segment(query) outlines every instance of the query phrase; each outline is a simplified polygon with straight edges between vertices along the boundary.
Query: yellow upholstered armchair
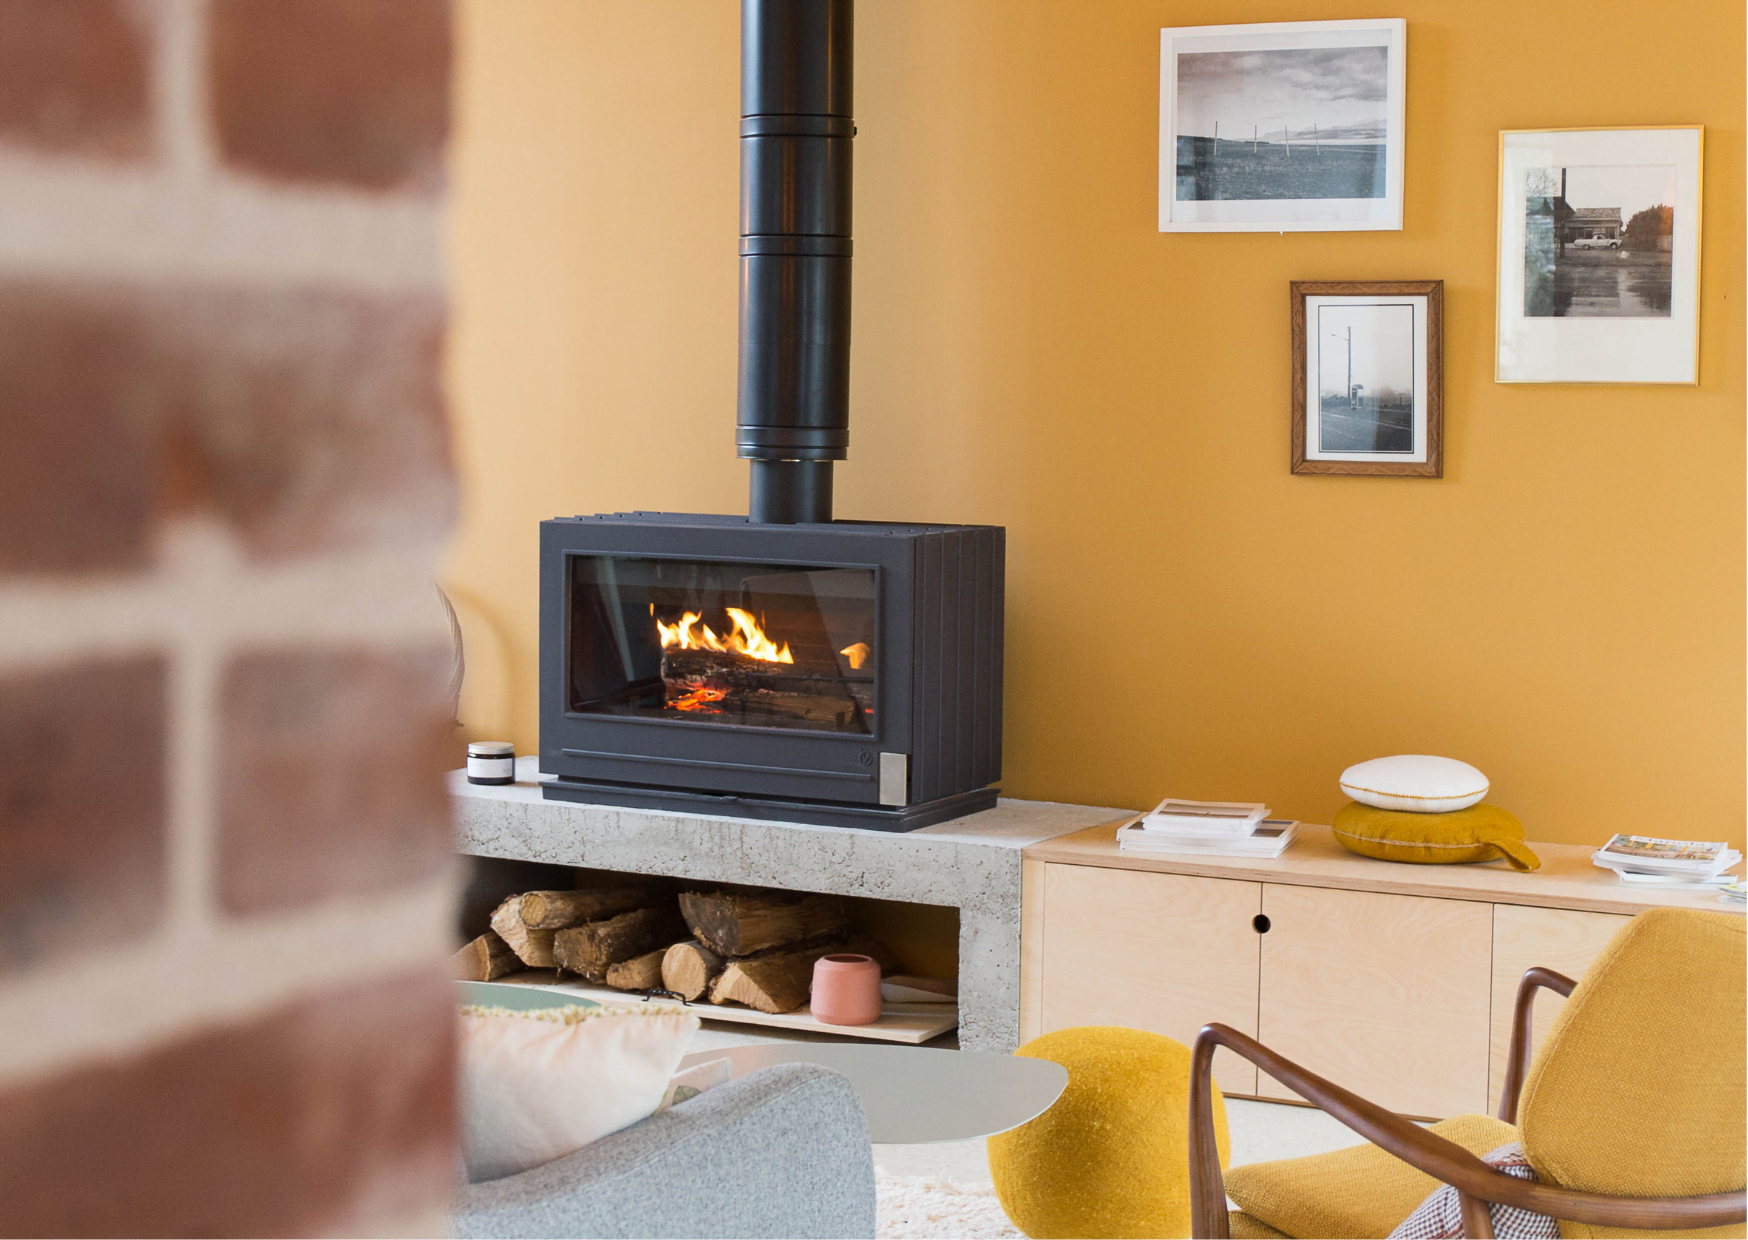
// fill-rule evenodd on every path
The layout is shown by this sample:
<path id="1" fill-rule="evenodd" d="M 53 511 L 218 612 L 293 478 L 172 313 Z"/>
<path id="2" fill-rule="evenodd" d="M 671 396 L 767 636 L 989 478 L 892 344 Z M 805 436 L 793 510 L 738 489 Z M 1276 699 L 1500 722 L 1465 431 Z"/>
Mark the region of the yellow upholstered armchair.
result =
<path id="1" fill-rule="evenodd" d="M 1192 1234 L 1197 1237 L 1387 1237 L 1441 1182 L 1457 1189 L 1464 1236 L 1493 1237 L 1492 1202 L 1553 1217 L 1563 1237 L 1744 1235 L 1745 1090 L 1745 930 L 1742 916 L 1664 907 L 1638 915 L 1619 932 L 1578 983 L 1542 968 L 1528 971 L 1518 991 L 1511 1050 L 1498 1118 L 1462 1115 L 1424 1128 L 1318 1077 L 1222 1024 L 1204 1027 L 1193 1052 L 1189 1119 Z M 1216 1046 L 1229 1047 L 1372 1143 L 1327 1154 L 1235 1168 L 1222 1177 L 1212 1124 L 1210 1067 Z M 1529 1062 L 1531 1010 L 1538 986 L 1569 995 L 1532 1066 Z M 1482 1162 L 1480 1155 L 1510 1142 L 1519 1142 L 1536 1179 L 1517 1179 Z M 1240 1207 L 1228 1214 L 1227 1196 Z"/>

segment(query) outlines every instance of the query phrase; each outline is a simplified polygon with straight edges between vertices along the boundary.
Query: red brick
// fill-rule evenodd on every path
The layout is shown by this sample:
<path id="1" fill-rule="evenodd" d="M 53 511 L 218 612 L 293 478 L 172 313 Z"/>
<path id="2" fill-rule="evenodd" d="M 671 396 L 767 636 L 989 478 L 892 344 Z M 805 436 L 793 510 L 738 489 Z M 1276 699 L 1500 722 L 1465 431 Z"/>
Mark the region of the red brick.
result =
<path id="1" fill-rule="evenodd" d="M 124 942 L 154 926 L 162 916 L 166 889 L 166 671 L 160 657 L 144 656 L 6 675 L 0 679 L 0 973 L 23 970 L 69 954 Z"/>
<path id="2" fill-rule="evenodd" d="M 435 296 L 371 297 L 308 289 L 271 293 L 190 288 L 166 290 L 8 282 L 0 284 L 0 474 L 0 571 L 69 572 L 140 567 L 149 561 L 155 531 L 167 510 L 200 506 L 219 513 L 257 557 L 268 558 L 371 545 L 396 537 L 435 540 L 448 526 L 456 504 L 440 375 L 444 309 Z"/>
<path id="3" fill-rule="evenodd" d="M 423 973 L 365 982 L 316 996 L 245 1023 L 215 1028 L 132 1059 L 90 1066 L 0 1093 L 0 1236 L 226 1236 L 358 1234 L 373 1222 L 445 1207 L 453 1173 L 454 993 L 443 976 Z"/>
<path id="4" fill-rule="evenodd" d="M 437 297 L 369 297 L 300 290 L 276 294 L 195 292 L 165 294 L 151 301 L 152 320 L 178 384 L 168 405 L 182 429 L 181 491 L 203 479 L 206 501 L 230 522 L 252 551 L 263 558 L 377 544 L 390 537 L 440 538 L 454 516 L 455 496 L 441 378 L 444 307 Z"/>
<path id="5" fill-rule="evenodd" d="M 140 24 L 140 6 L 121 0 L 0 0 L 0 140 L 47 152 L 106 157 L 142 157 L 152 150 L 147 42 Z"/>
<path id="6" fill-rule="evenodd" d="M 450 815 L 442 774 L 449 764 L 453 722 L 446 694 L 450 652 L 391 653 L 363 650 L 298 650 L 255 653 L 238 658 L 228 667 L 221 689 L 219 883 L 222 904 L 231 912 L 244 914 L 304 905 L 330 898 L 390 889 L 438 874 L 454 862 Z"/>
<path id="7" fill-rule="evenodd" d="M 448 0 L 213 0 L 210 19 L 210 66 L 212 122 L 226 161 L 251 172 L 288 180 L 342 183 L 371 189 L 440 188 L 449 121 L 451 18 Z"/>
<path id="8" fill-rule="evenodd" d="M 138 567 L 147 562 L 158 499 L 155 434 L 163 414 L 147 380 L 157 367 L 136 306 L 114 298 L 89 298 L 57 292 L 42 285 L 10 282 L 0 287 L 0 477 L 0 571 L 67 572 Z"/>

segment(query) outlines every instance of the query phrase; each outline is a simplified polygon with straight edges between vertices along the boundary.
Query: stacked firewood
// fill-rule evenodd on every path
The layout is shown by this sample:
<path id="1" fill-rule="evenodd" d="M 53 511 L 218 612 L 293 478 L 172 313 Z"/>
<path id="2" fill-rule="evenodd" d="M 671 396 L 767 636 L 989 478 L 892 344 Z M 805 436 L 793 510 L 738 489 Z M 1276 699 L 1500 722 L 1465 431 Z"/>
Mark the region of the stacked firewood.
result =
<path id="1" fill-rule="evenodd" d="M 573 973 L 592 983 L 629 991 L 664 991 L 690 1001 L 737 1003 L 771 1014 L 793 1011 L 807 1002 L 814 963 L 823 955 L 850 952 L 872 956 L 889 975 L 899 964 L 888 948 L 854 931 L 842 900 L 834 896 L 734 887 L 684 889 L 667 880 L 645 880 L 618 886 L 572 891 L 535 891 L 509 897 L 492 913 L 490 930 L 463 947 L 454 960 L 462 980 L 490 981 L 525 968 L 556 969 L 560 978 Z"/>

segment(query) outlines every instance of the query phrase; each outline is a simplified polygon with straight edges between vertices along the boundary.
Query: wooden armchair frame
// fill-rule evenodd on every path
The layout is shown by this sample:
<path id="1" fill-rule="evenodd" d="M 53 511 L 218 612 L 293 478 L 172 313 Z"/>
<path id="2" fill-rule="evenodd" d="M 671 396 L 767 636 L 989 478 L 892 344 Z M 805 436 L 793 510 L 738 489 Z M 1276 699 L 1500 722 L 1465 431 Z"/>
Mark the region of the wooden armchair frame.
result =
<path id="1" fill-rule="evenodd" d="M 1491 1240 L 1493 1233 L 1488 1203 L 1495 1202 L 1567 1220 L 1621 1228 L 1668 1229 L 1716 1226 L 1748 1219 L 1748 1193 L 1741 1191 L 1686 1198 L 1637 1198 L 1582 1192 L 1513 1177 L 1489 1166 L 1462 1147 L 1309 1072 L 1247 1036 L 1219 1023 L 1203 1027 L 1194 1045 L 1191 1069 L 1189 1144 L 1192 1236 L 1209 1240 L 1229 1240 L 1229 1224 L 1224 1183 L 1215 1140 L 1212 1107 L 1212 1059 L 1217 1046 L 1231 1049 L 1380 1148 L 1458 1190 L 1464 1237 Z M 1524 974 L 1517 993 L 1510 1053 L 1498 1118 L 1515 1123 L 1519 1095 L 1528 1072 L 1534 993 L 1541 986 L 1569 996 L 1577 982 L 1549 970 L 1534 967 Z"/>

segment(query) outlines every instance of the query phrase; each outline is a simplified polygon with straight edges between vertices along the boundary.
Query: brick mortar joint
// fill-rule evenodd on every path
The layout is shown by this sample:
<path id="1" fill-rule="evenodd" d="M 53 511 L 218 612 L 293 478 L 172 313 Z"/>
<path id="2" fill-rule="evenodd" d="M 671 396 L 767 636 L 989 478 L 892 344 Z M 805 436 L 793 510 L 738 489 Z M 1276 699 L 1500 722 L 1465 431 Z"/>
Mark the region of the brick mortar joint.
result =
<path id="1" fill-rule="evenodd" d="M 449 644 L 450 632 L 436 582 L 437 544 L 359 553 L 328 553 L 263 566 L 245 561 L 224 533 L 209 526 L 183 529 L 184 538 L 150 570 L 141 573 L 62 580 L 0 576 L 0 666 L 31 665 L 120 650 L 165 649 L 192 643 L 194 648 L 296 643 L 301 636 L 317 646 L 351 642 L 377 649 Z"/>
<path id="2" fill-rule="evenodd" d="M 334 900 L 292 913 L 241 919 L 220 917 L 170 923 L 137 942 L 0 979 L 0 1025 L 21 1031 L 0 1044 L 0 1082 L 10 1083 L 48 1075 L 100 1058 L 144 1053 L 215 1025 L 241 1023 L 310 995 L 424 966 L 440 977 L 455 946 L 451 918 L 458 874 L 453 871 L 425 882 L 375 895 Z M 129 1013 L 126 1022 L 113 1019 L 119 1009 Z"/>

